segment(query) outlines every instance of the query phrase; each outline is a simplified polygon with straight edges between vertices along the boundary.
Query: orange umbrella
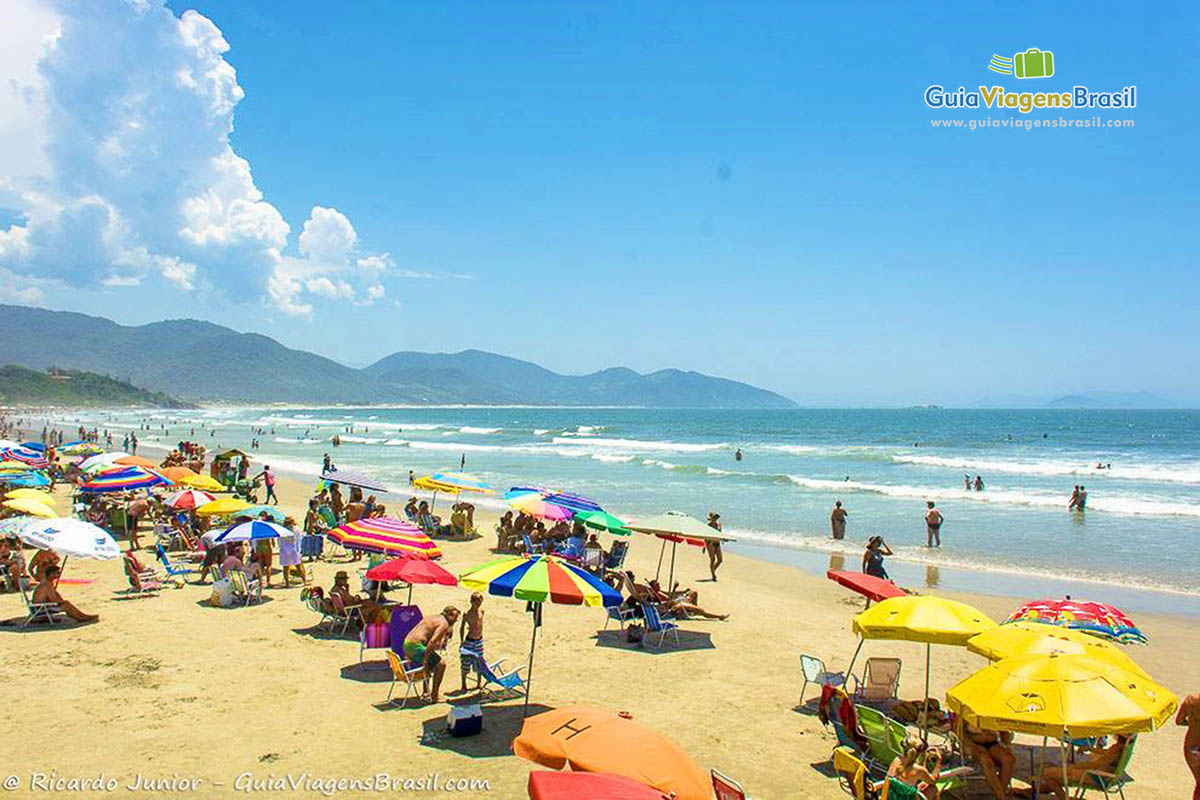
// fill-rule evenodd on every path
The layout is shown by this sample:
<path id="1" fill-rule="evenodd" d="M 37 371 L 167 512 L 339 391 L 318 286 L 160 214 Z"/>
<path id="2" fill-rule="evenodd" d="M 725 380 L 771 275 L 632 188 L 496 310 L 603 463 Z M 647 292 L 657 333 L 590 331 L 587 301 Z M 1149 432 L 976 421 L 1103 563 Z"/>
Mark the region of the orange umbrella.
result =
<path id="1" fill-rule="evenodd" d="M 115 464 L 138 466 L 157 470 L 159 466 L 158 462 L 152 460 L 144 457 L 133 455 L 125 456 L 115 460 Z"/>
<path id="2" fill-rule="evenodd" d="M 712 800 L 712 787 L 709 777 L 689 755 L 660 734 L 632 720 L 630 716 L 588 707 L 569 707 L 549 711 L 527 718 L 520 734 L 513 742 L 513 751 L 518 756 L 553 769 L 569 766 L 574 771 L 611 773 L 627 777 L 666 793 L 673 792 L 677 800 Z"/>
<path id="3" fill-rule="evenodd" d="M 199 477 L 197 473 L 187 467 L 179 466 L 160 468 L 158 472 L 174 482 L 178 483 L 187 478 L 194 478 Z"/>

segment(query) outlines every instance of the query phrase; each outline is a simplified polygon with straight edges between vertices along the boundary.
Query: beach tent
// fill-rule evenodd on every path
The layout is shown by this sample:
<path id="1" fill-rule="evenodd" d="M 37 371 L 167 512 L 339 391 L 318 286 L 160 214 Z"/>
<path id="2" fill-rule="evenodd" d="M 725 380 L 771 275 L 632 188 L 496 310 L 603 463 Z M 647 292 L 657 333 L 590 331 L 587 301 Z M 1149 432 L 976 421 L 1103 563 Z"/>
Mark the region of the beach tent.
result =
<path id="1" fill-rule="evenodd" d="M 669 511 L 662 514 L 638 521 L 626 523 L 629 530 L 655 536 L 663 540 L 656 572 L 656 581 L 660 572 L 666 543 L 671 542 L 672 550 L 668 587 L 673 586 L 673 577 L 677 545 L 682 542 L 695 546 L 704 547 L 710 542 L 727 542 L 735 540 L 723 535 L 703 522 L 681 512 Z"/>
<path id="2" fill-rule="evenodd" d="M 533 624 L 523 713 L 527 713 L 537 632 L 542 620 L 542 608 L 544 603 L 606 607 L 618 606 L 623 600 L 618 592 L 584 569 L 553 556 L 540 555 L 502 556 L 463 572 L 458 577 L 460 585 L 469 590 L 526 601 L 532 604 Z"/>
<path id="3" fill-rule="evenodd" d="M 661 734 L 637 722 L 628 714 L 587 707 L 573 706 L 551 710 L 527 718 L 512 745 L 514 755 L 553 769 L 568 768 L 574 772 L 616 774 L 654 788 L 678 800 L 712 800 L 712 786 L 709 776 L 684 750 Z M 584 793 L 578 797 L 604 796 Z"/>

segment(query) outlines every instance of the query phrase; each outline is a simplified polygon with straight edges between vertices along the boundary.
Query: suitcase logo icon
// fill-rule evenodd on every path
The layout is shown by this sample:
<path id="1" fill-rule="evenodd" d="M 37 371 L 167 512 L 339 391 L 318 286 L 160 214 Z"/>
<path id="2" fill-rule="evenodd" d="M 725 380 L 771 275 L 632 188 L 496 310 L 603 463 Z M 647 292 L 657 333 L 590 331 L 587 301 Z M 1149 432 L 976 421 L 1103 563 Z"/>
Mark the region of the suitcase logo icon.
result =
<path id="1" fill-rule="evenodd" d="M 1054 57 L 1052 51 L 1043 51 L 1037 48 L 1029 48 L 1025 52 L 1014 54 L 1011 58 L 994 54 L 988 66 L 989 70 L 1002 74 L 1013 75 L 1019 79 L 1046 78 L 1054 75 Z"/>

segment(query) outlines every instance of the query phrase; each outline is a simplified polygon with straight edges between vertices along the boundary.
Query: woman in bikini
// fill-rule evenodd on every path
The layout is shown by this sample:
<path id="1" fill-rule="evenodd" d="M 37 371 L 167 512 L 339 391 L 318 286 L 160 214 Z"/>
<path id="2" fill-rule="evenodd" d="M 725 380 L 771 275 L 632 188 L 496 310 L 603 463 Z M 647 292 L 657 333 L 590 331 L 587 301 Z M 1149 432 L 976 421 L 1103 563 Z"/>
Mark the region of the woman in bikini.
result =
<path id="1" fill-rule="evenodd" d="M 928 800 L 937 800 L 940 796 L 940 791 L 936 785 L 941 766 L 942 755 L 936 748 L 929 755 L 929 764 L 921 763 L 927 751 L 927 744 L 920 742 L 911 742 L 905 748 L 904 755 L 894 759 L 888 770 L 888 776 L 916 789 Z"/>

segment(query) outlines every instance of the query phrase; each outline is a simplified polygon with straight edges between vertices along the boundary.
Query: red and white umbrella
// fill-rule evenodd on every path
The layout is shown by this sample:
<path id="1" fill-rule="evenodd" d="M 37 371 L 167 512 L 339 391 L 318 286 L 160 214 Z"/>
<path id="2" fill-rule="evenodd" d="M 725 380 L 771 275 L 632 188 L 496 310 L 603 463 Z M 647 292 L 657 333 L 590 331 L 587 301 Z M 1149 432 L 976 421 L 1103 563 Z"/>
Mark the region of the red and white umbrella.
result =
<path id="1" fill-rule="evenodd" d="M 166 503 L 169 507 L 181 510 L 193 510 L 201 506 L 216 500 L 215 496 L 206 492 L 198 490 L 186 490 L 177 493 L 167 498 Z"/>

